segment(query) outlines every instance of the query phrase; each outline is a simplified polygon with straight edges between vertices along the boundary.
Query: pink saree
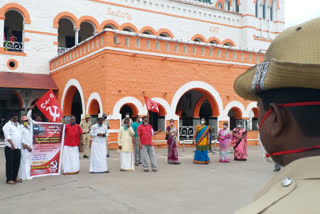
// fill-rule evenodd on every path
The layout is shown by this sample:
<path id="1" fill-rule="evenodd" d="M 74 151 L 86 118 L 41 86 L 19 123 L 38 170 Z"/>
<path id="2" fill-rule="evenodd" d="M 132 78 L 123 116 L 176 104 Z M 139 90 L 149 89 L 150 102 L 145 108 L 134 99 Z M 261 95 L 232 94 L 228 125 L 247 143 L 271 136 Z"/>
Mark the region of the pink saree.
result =
<path id="1" fill-rule="evenodd" d="M 241 129 L 236 128 L 232 130 L 234 131 L 233 132 L 236 137 L 233 137 L 233 145 L 236 146 L 239 141 L 239 140 L 243 135 L 243 138 L 239 144 L 235 149 L 234 154 L 234 160 L 240 160 L 245 161 L 247 157 L 247 134 L 245 134 L 246 130 L 241 128 Z"/>
<path id="2" fill-rule="evenodd" d="M 174 135 L 168 135 L 167 141 L 168 147 L 168 163 L 177 164 L 179 163 L 177 147 L 177 137 Z M 176 127 L 170 128 L 170 126 L 168 126 L 167 129 L 168 132 L 175 132 L 177 131 Z"/>
<path id="3" fill-rule="evenodd" d="M 225 129 L 221 129 L 219 132 L 218 138 L 220 150 L 220 162 L 228 162 L 230 161 L 229 154 L 229 150 L 231 143 L 232 135 L 230 131 L 231 130 Z"/>

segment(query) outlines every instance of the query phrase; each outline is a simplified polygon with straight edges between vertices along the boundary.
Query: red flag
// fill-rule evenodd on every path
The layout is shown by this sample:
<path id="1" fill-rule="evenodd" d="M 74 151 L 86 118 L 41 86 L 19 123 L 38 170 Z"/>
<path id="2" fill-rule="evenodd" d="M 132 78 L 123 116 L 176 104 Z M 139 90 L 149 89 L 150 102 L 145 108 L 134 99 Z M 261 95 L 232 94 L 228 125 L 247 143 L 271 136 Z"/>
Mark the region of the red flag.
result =
<path id="1" fill-rule="evenodd" d="M 63 117 L 63 113 L 59 104 L 52 90 L 50 90 L 39 99 L 36 103 L 36 105 L 39 109 L 49 121 L 54 122 L 61 122 Z"/>
<path id="2" fill-rule="evenodd" d="M 156 102 L 146 97 L 144 97 L 146 105 L 148 111 L 157 112 L 159 115 L 159 104 Z"/>

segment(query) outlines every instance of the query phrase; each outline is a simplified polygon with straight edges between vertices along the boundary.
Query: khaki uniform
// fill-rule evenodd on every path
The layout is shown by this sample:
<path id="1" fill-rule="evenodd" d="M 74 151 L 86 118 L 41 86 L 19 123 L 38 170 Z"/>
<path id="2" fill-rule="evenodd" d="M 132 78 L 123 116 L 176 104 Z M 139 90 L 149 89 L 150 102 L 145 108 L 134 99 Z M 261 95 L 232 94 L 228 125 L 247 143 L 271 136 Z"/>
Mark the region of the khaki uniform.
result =
<path id="1" fill-rule="evenodd" d="M 84 153 L 88 155 L 90 151 L 89 147 L 90 145 L 90 133 L 92 124 L 91 121 L 87 122 L 85 121 L 87 120 L 83 120 L 82 122 L 81 120 L 80 127 L 82 128 L 83 132 Z"/>
<path id="2" fill-rule="evenodd" d="M 239 210 L 236 214 L 288 214 L 319 214 L 320 212 L 319 202 L 320 184 L 320 156 L 315 156 L 313 157 L 303 158 L 292 162 L 281 170 L 264 188 L 257 196 L 257 199 L 246 207 Z"/>

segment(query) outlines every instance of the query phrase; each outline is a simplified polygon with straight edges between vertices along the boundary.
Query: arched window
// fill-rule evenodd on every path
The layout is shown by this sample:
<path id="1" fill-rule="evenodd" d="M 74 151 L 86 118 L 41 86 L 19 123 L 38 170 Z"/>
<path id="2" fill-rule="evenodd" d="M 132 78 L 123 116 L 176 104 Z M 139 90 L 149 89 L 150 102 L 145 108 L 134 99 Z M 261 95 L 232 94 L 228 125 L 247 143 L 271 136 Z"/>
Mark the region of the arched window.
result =
<path id="1" fill-rule="evenodd" d="M 143 34 L 151 35 L 155 35 L 150 31 L 144 31 Z"/>
<path id="2" fill-rule="evenodd" d="M 58 54 L 61 54 L 67 51 L 67 50 L 75 45 L 75 40 L 74 23 L 70 20 L 67 18 L 63 18 L 59 20 L 58 37 Z"/>
<path id="3" fill-rule="evenodd" d="M 204 42 L 201 38 L 198 38 L 194 39 L 194 42 L 200 42 L 198 43 L 203 42 Z"/>
<path id="4" fill-rule="evenodd" d="M 132 32 L 133 32 L 135 31 L 131 28 L 127 27 L 123 29 L 123 31 Z"/>
<path id="5" fill-rule="evenodd" d="M 232 47 L 232 44 L 228 42 L 224 44 L 224 46 L 231 47 Z"/>
<path id="6" fill-rule="evenodd" d="M 162 33 L 158 36 L 163 37 L 171 37 L 166 33 Z"/>
<path id="7" fill-rule="evenodd" d="M 4 28 L 4 49 L 8 51 L 12 51 L 21 52 L 23 51 L 23 28 L 24 18 L 19 12 L 12 10 L 8 10 L 5 15 Z"/>
<path id="8" fill-rule="evenodd" d="M 79 38 L 79 42 L 81 42 L 85 40 L 94 35 L 95 31 L 95 29 L 93 25 L 91 23 L 87 22 L 84 22 L 80 24 Z"/>
<path id="9" fill-rule="evenodd" d="M 217 7 L 217 9 L 222 9 L 222 3 L 219 3 Z"/>

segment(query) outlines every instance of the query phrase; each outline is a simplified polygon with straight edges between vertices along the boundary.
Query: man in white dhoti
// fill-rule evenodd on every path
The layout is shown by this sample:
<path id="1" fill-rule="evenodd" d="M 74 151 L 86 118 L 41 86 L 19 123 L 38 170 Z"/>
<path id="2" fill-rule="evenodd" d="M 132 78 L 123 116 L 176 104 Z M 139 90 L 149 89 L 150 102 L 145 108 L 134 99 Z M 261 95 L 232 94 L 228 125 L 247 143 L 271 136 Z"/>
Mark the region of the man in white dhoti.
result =
<path id="1" fill-rule="evenodd" d="M 119 129 L 118 136 L 118 142 L 120 153 L 120 160 L 121 164 L 120 167 L 120 171 L 134 171 L 134 167 L 133 148 L 133 139 L 134 133 L 135 133 L 133 129 L 130 125 L 130 121 L 129 118 L 125 118 L 124 123 L 124 125 Z"/>
<path id="2" fill-rule="evenodd" d="M 90 134 L 93 138 L 92 139 L 91 150 L 90 163 L 90 167 L 89 172 L 94 173 L 109 173 L 107 166 L 107 156 L 106 158 L 107 150 L 106 144 L 107 140 L 106 138 L 108 135 L 108 129 L 103 123 L 104 119 L 102 118 L 98 118 L 97 123 L 98 124 L 93 125 Z"/>
<path id="3" fill-rule="evenodd" d="M 22 143 L 21 156 L 20 167 L 19 176 L 17 176 L 23 180 L 28 180 L 32 179 L 30 175 L 31 160 L 32 150 L 32 143 L 33 139 L 32 135 L 32 131 L 30 123 L 31 118 L 26 117 L 28 116 L 23 116 L 21 120 L 22 124 L 20 128 L 22 137 Z"/>
<path id="4" fill-rule="evenodd" d="M 71 115 L 70 119 L 70 123 L 66 125 L 65 126 L 65 137 L 64 141 L 63 158 L 63 167 L 64 173 L 62 174 L 67 175 L 78 174 L 80 170 L 79 151 L 79 145 L 81 140 L 82 142 L 82 136 L 83 132 L 79 124 L 76 124 L 76 117 Z"/>

